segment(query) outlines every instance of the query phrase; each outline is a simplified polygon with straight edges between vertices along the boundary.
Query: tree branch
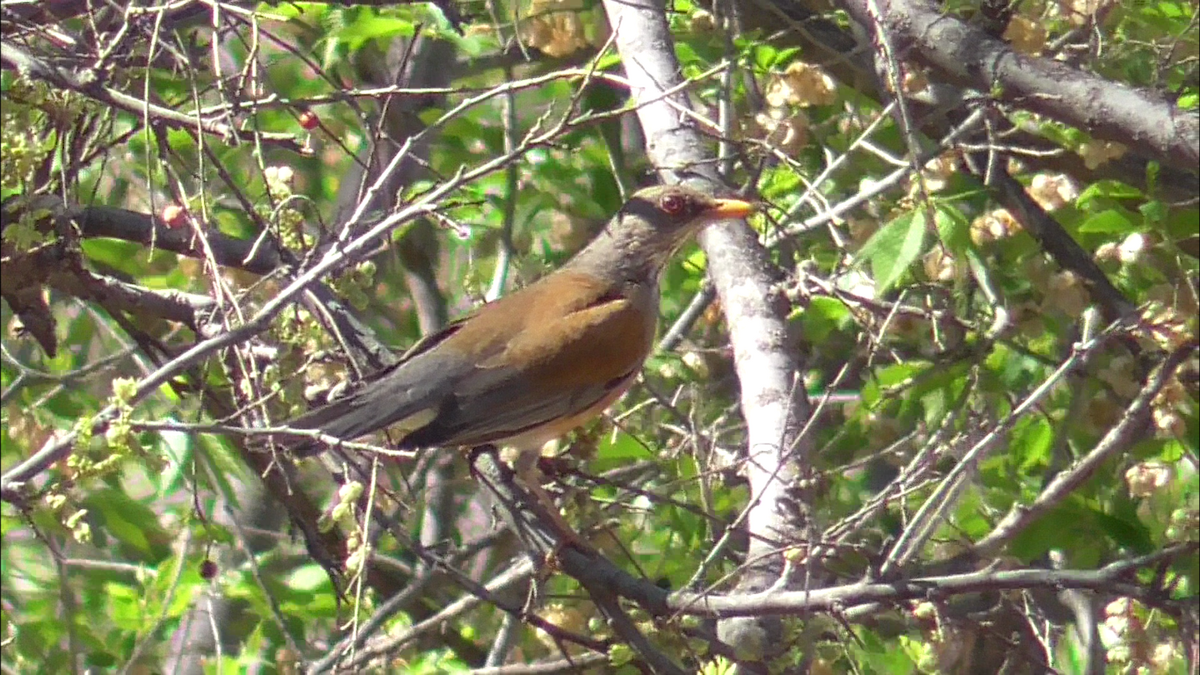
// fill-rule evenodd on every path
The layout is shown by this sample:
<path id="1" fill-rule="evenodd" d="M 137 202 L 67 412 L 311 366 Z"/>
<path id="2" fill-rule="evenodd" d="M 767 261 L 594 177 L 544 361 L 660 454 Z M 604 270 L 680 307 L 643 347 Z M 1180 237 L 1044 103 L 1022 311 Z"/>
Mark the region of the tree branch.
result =
<path id="1" fill-rule="evenodd" d="M 1100 139 L 1118 142 L 1142 155 L 1196 175 L 1200 168 L 1200 119 L 1195 111 L 1181 110 L 1170 101 L 1049 59 L 1023 55 L 978 27 L 946 14 L 924 0 L 879 0 L 884 24 L 878 26 L 870 9 L 872 0 L 844 0 L 843 5 L 856 21 L 874 31 L 886 30 L 904 59 L 912 58 L 933 68 L 948 81 L 989 93 L 996 99 L 1079 128 Z"/>
<path id="2" fill-rule="evenodd" d="M 789 330 L 772 291 L 774 277 L 768 257 L 753 231 L 742 222 L 709 226 L 699 237 L 708 259 L 710 274 L 722 302 L 741 386 L 741 407 L 748 426 L 748 460 L 745 466 L 752 494 L 743 519 L 751 541 L 746 557 L 757 562 L 742 572 L 738 589 L 762 589 L 774 584 L 782 568 L 781 544 L 798 539 L 795 526 L 787 520 L 789 495 L 811 443 L 799 435 L 800 421 L 808 418 L 809 408 L 802 387 L 798 387 L 798 365 L 788 346 Z M 647 145 L 647 153 L 665 183 L 690 182 L 710 191 L 722 188 L 707 141 L 684 121 L 691 108 L 686 93 L 675 90 L 682 82 L 662 3 L 654 0 L 638 4 L 607 0 L 604 4 L 615 32 L 615 43 L 622 57 Z M 762 628 L 777 631 L 777 624 Z M 731 633 L 723 637 L 738 641 Z"/>

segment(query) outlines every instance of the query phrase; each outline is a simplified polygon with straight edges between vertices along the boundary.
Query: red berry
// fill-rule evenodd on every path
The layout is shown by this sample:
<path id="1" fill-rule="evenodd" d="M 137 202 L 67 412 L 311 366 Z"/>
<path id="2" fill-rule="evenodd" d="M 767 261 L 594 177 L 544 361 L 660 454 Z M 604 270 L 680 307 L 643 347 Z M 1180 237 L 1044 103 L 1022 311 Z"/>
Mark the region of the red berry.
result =
<path id="1" fill-rule="evenodd" d="M 182 206 L 176 203 L 172 203 L 163 207 L 161 214 L 161 219 L 167 227 L 173 229 L 182 226 L 185 221 L 186 211 Z"/>

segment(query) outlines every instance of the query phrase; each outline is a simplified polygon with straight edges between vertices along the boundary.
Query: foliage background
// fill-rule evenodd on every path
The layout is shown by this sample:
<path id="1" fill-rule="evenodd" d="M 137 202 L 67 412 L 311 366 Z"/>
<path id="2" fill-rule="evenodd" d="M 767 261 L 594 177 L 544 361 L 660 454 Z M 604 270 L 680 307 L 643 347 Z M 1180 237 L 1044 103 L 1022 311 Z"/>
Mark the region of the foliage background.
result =
<path id="1" fill-rule="evenodd" d="M 1197 198 L 1198 17 L 1191 2 L 856 3 L 750 2 L 662 7 L 693 111 L 673 114 L 704 136 L 712 167 L 765 202 L 741 277 L 769 314 L 757 324 L 723 278 L 715 234 L 680 255 L 663 278 L 663 341 L 634 390 L 605 417 L 561 442 L 552 481 L 568 515 L 604 554 L 580 564 L 574 551 L 539 572 L 454 452 L 395 459 L 362 450 L 298 463 L 263 448 L 261 428 L 278 427 L 339 381 L 381 368 L 422 334 L 567 260 L 635 187 L 668 172 L 641 133 L 654 114 L 629 67 L 628 37 L 653 26 L 629 21 L 610 31 L 611 6 L 572 0 L 471 5 L 367 3 L 108 5 L 16 3 L 3 7 L 3 239 L 2 648 L 6 672 L 243 672 L 370 668 L 408 672 L 495 672 L 643 671 L 974 672 L 1195 672 L 1197 647 Z M 772 374 L 788 382 L 768 495 L 746 450 L 771 402 L 753 395 Z M 687 599 L 704 595 L 740 603 L 736 622 Z M 587 575 L 613 569 L 629 575 L 605 588 Z M 777 373 L 749 367 L 757 354 L 779 356 Z"/>

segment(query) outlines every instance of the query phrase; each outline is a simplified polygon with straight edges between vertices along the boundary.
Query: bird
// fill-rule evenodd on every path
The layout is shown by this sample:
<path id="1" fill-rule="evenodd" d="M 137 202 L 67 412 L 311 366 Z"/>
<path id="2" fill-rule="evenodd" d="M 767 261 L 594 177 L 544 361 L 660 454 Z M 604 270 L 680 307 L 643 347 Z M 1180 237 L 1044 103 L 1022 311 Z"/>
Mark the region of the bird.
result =
<path id="1" fill-rule="evenodd" d="M 339 440 L 353 440 L 386 428 L 396 433 L 398 449 L 510 447 L 519 452 L 516 474 L 543 503 L 550 501 L 531 472 L 542 446 L 601 414 L 631 386 L 653 346 L 658 321 L 659 277 L 670 257 L 696 232 L 711 222 L 744 218 L 756 210 L 753 203 L 733 198 L 715 198 L 690 187 L 660 185 L 637 190 L 591 241 L 559 269 L 518 290 L 489 303 L 418 342 L 395 363 L 362 381 L 352 392 L 289 421 L 292 430 L 315 430 Z M 330 446 L 308 435 L 291 443 L 292 454 L 302 457 L 317 454 Z"/>

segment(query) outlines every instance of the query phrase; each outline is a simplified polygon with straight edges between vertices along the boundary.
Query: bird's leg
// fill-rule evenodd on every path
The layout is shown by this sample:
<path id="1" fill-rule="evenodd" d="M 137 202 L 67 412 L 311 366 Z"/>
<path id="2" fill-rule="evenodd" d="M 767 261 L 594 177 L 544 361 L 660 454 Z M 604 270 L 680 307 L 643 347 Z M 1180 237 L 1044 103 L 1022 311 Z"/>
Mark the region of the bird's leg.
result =
<path id="1" fill-rule="evenodd" d="M 584 539 L 563 517 L 554 501 L 541 485 L 542 476 L 537 464 L 539 455 L 535 452 L 521 452 L 514 464 L 514 470 L 517 479 L 537 500 L 546 512 L 550 526 L 561 539 L 563 544 L 572 546 L 589 555 L 598 555 L 597 549 Z"/>
<path id="2" fill-rule="evenodd" d="M 550 498 L 541 487 L 536 471 L 530 471 L 530 467 L 536 467 L 536 455 L 529 461 L 502 462 L 494 445 L 472 447 L 470 455 L 470 463 L 473 475 L 495 499 L 497 511 L 532 556 L 542 558 L 536 562 L 543 569 L 557 567 L 558 553 L 563 547 L 573 545 L 586 554 L 594 553 L 595 549 L 581 538 L 561 516 Z M 520 489 L 517 484 L 523 485 L 525 489 Z"/>

